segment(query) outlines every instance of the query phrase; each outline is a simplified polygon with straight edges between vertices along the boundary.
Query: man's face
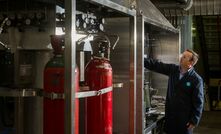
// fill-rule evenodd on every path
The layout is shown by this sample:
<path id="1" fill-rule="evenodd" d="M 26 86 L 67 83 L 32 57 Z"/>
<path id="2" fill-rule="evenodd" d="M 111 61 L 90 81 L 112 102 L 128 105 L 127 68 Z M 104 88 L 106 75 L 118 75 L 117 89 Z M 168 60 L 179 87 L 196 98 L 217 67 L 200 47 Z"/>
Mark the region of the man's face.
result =
<path id="1" fill-rule="evenodd" d="M 193 55 L 191 52 L 185 51 L 184 51 L 181 56 L 180 59 L 180 64 L 181 68 L 188 69 L 192 67 L 193 65 L 193 61 L 191 60 Z"/>

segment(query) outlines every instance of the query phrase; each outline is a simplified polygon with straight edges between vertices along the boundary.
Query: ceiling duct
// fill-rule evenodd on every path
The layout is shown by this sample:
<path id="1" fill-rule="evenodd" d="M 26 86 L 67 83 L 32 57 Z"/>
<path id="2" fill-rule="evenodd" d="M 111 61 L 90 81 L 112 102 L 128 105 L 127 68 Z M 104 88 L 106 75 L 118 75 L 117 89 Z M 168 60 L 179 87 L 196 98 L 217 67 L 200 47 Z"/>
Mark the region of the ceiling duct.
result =
<path id="1" fill-rule="evenodd" d="M 193 3 L 193 0 L 151 0 L 152 4 L 153 3 L 158 7 L 162 9 L 179 9 L 188 10 L 192 7 Z"/>

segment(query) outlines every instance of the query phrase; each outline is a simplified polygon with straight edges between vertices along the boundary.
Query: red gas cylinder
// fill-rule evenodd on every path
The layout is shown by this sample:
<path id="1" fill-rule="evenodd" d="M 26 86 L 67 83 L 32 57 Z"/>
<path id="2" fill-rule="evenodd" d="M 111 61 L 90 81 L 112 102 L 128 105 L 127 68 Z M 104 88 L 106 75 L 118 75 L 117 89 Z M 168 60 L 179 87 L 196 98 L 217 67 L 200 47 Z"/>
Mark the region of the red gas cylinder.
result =
<path id="1" fill-rule="evenodd" d="M 86 107 L 85 111 L 86 115 L 86 124 L 85 128 L 86 134 L 112 134 L 112 91 L 100 95 L 86 98 Z M 109 62 L 109 60 L 103 57 L 93 57 L 89 63 L 87 64 L 85 72 L 85 79 L 86 85 L 88 85 L 90 89 L 90 91 L 98 91 L 105 88 L 112 87 L 112 68 Z"/>
<path id="2" fill-rule="evenodd" d="M 43 133 L 46 134 L 64 134 L 64 100 L 63 96 L 64 92 L 64 59 L 62 46 L 64 45 L 64 36 L 52 35 L 51 38 L 51 43 L 54 50 L 54 56 L 46 65 L 44 71 L 44 95 L 45 95 L 44 99 L 43 114 L 44 118 Z M 77 98 L 75 101 L 75 134 L 79 134 L 79 101 Z M 79 89 L 79 71 L 77 67 L 75 70 L 75 90 L 78 91 Z"/>

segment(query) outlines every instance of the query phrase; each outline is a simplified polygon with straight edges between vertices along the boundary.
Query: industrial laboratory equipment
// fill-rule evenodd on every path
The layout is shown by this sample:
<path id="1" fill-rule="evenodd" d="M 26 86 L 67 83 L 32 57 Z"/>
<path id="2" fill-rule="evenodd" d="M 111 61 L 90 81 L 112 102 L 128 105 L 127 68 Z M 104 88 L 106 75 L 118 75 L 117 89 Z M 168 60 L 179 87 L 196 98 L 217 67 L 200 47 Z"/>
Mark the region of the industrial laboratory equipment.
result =
<path id="1" fill-rule="evenodd" d="M 139 4 L 140 0 L 49 0 L 22 0 L 16 1 L 0 0 L 0 21 L 2 22 L 8 16 L 7 24 L 3 30 L 4 35 L 0 35 L 0 40 L 13 47 L 11 52 L 13 59 L 8 56 L 1 60 L 4 68 L 7 68 L 7 76 L 11 65 L 8 61 L 12 61 L 14 77 L 6 82 L 3 79 L 2 85 L 12 85 L 17 88 L 10 90 L 13 94 L 19 88 L 18 95 L 12 97 L 16 97 L 15 124 L 15 134 L 52 134 L 72 133 L 105 134 L 118 133 L 131 134 L 144 132 L 143 113 L 143 68 L 142 64 L 143 54 L 143 35 L 139 35 L 143 32 L 144 27 L 141 25 L 139 13 L 144 13 L 142 17 L 142 25 L 146 21 L 151 25 L 163 28 L 174 29 L 167 23 L 160 21 L 166 19 L 154 13 L 158 10 L 150 5 L 143 8 L 139 8 Z M 81 59 L 76 48 L 80 46 L 77 42 L 77 35 L 89 35 L 87 34 L 95 35 L 94 38 L 88 38 L 87 43 L 92 43 L 92 47 L 97 46 L 99 54 L 95 56 L 97 51 L 93 51 L 93 55 L 87 53 L 85 49 L 80 50 L 80 55 L 86 59 L 85 64 L 88 63 L 86 69 L 84 64 L 77 64 Z M 114 41 L 109 39 L 104 35 L 117 35 L 121 38 L 114 53 L 108 54 L 110 48 L 109 43 Z M 80 81 L 86 83 L 90 90 L 75 92 L 84 87 L 79 85 L 79 74 L 84 76 Z M 119 83 L 123 83 L 123 88 L 114 87 L 112 83 Z M 55 35 L 57 28 L 66 36 Z M 49 35 L 54 35 L 51 36 L 54 53 L 49 44 L 50 42 Z M 57 13 L 57 6 L 63 9 L 63 13 Z M 26 92 L 29 88 L 34 90 L 34 92 Z M 65 46 L 64 52 L 60 44 Z M 26 93 L 32 93 L 26 98 Z M 78 105 L 78 99 L 83 102 Z M 79 65 L 79 71 L 75 67 Z M 78 109 L 84 111 L 78 113 Z M 40 89 L 39 93 L 35 88 Z M 52 107 L 57 105 L 57 109 Z M 146 9 L 150 12 L 145 13 Z M 142 0 L 143 1 L 150 3 L 149 1 Z M 1 91 L 0 95 L 4 95 Z M 43 94 L 41 89 L 44 89 Z M 82 127 L 84 132 L 81 132 Z"/>

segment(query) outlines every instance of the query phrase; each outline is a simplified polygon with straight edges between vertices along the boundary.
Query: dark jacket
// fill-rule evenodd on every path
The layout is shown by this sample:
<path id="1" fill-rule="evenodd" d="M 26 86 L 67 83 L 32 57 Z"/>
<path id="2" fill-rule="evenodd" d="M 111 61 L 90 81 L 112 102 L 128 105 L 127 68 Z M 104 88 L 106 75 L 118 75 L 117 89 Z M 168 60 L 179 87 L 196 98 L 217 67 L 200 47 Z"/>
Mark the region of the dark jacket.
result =
<path id="1" fill-rule="evenodd" d="M 165 131 L 169 134 L 191 134 L 192 132 L 188 130 L 186 124 L 189 122 L 195 125 L 198 125 L 202 113 L 203 107 L 204 96 L 203 91 L 203 81 L 201 77 L 192 69 L 185 73 L 181 79 L 179 79 L 180 74 L 180 70 L 178 65 L 172 64 L 166 64 L 153 59 L 144 59 L 144 66 L 148 69 L 169 76 L 168 85 L 167 95 L 166 97 L 165 118 Z"/>

